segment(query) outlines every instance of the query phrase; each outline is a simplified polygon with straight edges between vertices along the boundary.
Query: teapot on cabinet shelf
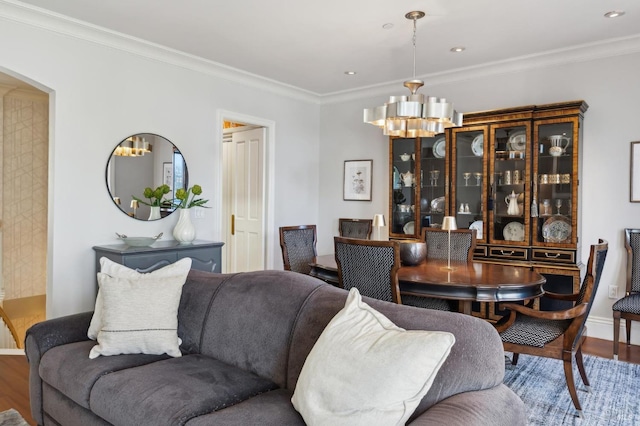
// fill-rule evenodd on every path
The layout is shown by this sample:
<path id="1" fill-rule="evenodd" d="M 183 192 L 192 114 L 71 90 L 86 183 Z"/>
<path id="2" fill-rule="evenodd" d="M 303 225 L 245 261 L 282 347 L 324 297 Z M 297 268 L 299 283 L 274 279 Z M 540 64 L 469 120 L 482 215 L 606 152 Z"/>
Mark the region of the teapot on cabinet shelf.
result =
<path id="1" fill-rule="evenodd" d="M 414 181 L 414 174 L 410 171 L 405 172 L 407 173 L 401 173 L 400 175 L 402 180 L 405 187 L 409 187 L 413 185 Z"/>

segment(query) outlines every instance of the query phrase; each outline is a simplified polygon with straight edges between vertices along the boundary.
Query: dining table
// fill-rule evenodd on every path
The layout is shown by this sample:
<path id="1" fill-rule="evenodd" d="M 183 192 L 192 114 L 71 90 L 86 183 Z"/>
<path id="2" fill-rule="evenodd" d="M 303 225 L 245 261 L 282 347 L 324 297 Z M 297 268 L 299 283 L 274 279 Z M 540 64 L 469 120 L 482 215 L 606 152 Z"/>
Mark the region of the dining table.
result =
<path id="1" fill-rule="evenodd" d="M 460 301 L 460 312 L 471 315 L 473 302 L 515 302 L 541 297 L 544 293 L 543 286 L 546 281 L 542 275 L 528 267 L 476 261 L 464 262 L 441 260 L 428 260 L 414 266 L 402 265 L 398 271 L 398 277 L 401 295 L 406 294 Z M 316 256 L 309 264 L 311 268 L 310 275 L 339 286 L 338 271 L 335 255 Z"/>

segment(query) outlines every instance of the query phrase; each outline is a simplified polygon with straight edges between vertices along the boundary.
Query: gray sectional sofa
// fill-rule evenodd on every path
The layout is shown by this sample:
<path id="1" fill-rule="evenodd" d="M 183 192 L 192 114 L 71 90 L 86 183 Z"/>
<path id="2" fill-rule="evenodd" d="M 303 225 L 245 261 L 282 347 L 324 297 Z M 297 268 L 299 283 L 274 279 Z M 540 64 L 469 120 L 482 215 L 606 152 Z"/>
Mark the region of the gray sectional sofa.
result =
<path id="1" fill-rule="evenodd" d="M 174 358 L 163 355 L 116 355 L 89 359 L 89 351 L 96 343 L 86 338 L 91 312 L 49 320 L 35 325 L 28 330 L 25 345 L 30 368 L 31 415 L 40 425 L 189 425 L 301 425 L 305 423 L 290 401 L 306 357 L 329 321 L 344 306 L 347 292 L 302 274 L 284 271 L 266 271 L 236 274 L 213 274 L 191 270 L 183 288 L 178 315 L 178 334 L 182 341 L 180 348 L 183 356 Z M 526 425 L 523 402 L 502 383 L 505 363 L 501 340 L 491 325 L 474 317 L 400 305 L 364 298 L 365 302 L 405 329 L 443 330 L 454 333 L 456 341 L 430 389 L 408 422 L 412 425 Z M 392 369 L 394 360 L 390 359 L 382 368 Z"/>

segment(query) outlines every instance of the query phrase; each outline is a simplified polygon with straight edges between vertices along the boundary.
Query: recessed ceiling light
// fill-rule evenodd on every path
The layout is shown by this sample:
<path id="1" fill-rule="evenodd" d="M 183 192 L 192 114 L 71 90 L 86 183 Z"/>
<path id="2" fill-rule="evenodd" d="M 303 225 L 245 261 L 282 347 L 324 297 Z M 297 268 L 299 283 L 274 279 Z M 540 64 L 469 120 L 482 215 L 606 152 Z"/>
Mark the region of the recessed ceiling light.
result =
<path id="1" fill-rule="evenodd" d="M 390 29 L 394 27 L 394 24 L 392 23 L 386 23 L 381 27 L 386 30 Z"/>
<path id="2" fill-rule="evenodd" d="M 344 74 L 349 75 L 354 75 L 357 73 L 354 71 L 345 71 Z"/>
<path id="3" fill-rule="evenodd" d="M 456 53 L 463 52 L 465 49 L 466 48 L 462 46 L 458 46 L 450 49 L 450 51 Z"/>
<path id="4" fill-rule="evenodd" d="M 622 16 L 626 13 L 623 11 L 611 11 L 604 14 L 604 16 L 608 18 L 613 18 Z"/>

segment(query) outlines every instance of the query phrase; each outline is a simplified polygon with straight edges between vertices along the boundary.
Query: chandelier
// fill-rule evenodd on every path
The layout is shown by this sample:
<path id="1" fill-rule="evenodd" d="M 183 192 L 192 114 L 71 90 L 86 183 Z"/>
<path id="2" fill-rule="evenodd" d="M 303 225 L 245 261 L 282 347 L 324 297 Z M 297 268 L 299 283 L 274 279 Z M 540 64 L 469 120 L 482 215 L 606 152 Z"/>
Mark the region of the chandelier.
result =
<path id="1" fill-rule="evenodd" d="M 445 99 L 429 96 L 416 93 L 425 83 L 415 77 L 416 63 L 416 21 L 426 15 L 421 11 L 414 11 L 406 14 L 405 17 L 413 21 L 413 79 L 404 82 L 404 86 L 410 90 L 411 96 L 391 96 L 388 102 L 381 106 L 364 110 L 364 122 L 375 125 L 382 128 L 384 135 L 403 137 L 430 137 L 443 132 L 445 128 L 462 126 L 463 114 L 455 111 L 452 104 Z"/>

